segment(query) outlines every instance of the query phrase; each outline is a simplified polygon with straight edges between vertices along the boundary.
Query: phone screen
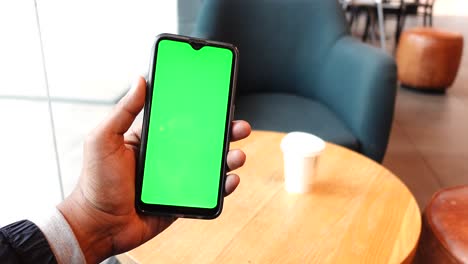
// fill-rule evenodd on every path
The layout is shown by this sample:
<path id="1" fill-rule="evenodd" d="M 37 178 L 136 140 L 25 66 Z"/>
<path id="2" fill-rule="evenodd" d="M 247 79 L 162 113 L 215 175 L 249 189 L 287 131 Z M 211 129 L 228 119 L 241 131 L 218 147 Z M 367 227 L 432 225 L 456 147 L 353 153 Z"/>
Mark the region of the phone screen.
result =
<path id="1" fill-rule="evenodd" d="M 172 39 L 162 39 L 156 43 L 153 75 L 153 84 L 147 123 L 146 142 L 146 149 L 141 190 L 141 202 L 148 204 L 213 209 L 218 206 L 221 185 L 224 160 L 228 137 L 231 85 L 235 54 L 232 50 L 224 47 L 206 45 L 200 48 L 194 48 L 190 43 Z"/>

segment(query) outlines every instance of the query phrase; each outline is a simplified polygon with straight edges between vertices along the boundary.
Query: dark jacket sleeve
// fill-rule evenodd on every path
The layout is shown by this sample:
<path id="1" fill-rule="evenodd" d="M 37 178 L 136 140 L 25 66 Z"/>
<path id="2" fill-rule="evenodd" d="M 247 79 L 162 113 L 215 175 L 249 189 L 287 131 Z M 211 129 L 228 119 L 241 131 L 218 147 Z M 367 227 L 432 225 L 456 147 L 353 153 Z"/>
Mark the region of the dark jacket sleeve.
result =
<path id="1" fill-rule="evenodd" d="M 28 220 L 23 220 L 11 224 L 7 226 L 0 228 L 0 263 L 57 263 L 55 257 L 47 240 L 42 232 L 35 224 Z"/>

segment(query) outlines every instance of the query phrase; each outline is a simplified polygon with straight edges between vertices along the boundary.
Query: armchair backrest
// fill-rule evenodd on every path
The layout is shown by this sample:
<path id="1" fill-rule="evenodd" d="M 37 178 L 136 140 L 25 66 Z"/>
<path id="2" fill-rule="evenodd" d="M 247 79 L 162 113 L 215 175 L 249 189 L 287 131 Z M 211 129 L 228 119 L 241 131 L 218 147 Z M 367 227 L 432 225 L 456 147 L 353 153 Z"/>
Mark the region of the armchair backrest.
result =
<path id="1" fill-rule="evenodd" d="M 242 93 L 257 92 L 277 92 L 296 93 L 306 96 L 313 96 L 314 81 L 326 57 L 328 51 L 340 37 L 348 32 L 348 28 L 343 11 L 337 0 L 205 0 L 195 28 L 194 36 L 232 43 L 240 49 L 240 68 L 238 82 L 238 92 Z"/>

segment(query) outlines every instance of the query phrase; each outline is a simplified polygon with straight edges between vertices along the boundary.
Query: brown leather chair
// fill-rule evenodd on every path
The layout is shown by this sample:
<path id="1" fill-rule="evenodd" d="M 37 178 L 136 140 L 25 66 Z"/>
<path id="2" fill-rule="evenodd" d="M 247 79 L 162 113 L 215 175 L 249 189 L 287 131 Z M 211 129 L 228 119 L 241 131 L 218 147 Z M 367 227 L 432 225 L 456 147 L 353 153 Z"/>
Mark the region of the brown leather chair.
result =
<path id="1" fill-rule="evenodd" d="M 463 46 L 463 37 L 461 34 L 433 29 L 434 28 L 416 28 L 404 31 L 397 49 L 396 57 L 398 68 L 398 78 L 403 86 L 420 89 L 442 91 L 451 86 L 457 74 L 461 59 Z"/>
<path id="2" fill-rule="evenodd" d="M 438 192 L 433 196 L 423 215 L 422 227 L 422 231 L 416 259 L 418 263 L 442 263 L 468 263 L 468 185 L 445 189 Z"/>

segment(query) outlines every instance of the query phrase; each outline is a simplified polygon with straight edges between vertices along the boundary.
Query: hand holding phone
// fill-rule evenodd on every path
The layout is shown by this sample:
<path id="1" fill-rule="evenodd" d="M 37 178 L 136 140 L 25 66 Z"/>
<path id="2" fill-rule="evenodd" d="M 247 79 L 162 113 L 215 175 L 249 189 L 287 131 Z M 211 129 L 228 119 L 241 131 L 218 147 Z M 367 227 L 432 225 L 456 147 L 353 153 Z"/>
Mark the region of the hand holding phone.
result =
<path id="1" fill-rule="evenodd" d="M 141 148 L 138 163 L 136 186 L 136 207 L 140 212 L 150 214 L 174 215 L 179 217 L 216 218 L 222 211 L 224 183 L 226 172 L 226 157 L 229 146 L 231 123 L 233 116 L 238 53 L 234 45 L 168 34 L 163 34 L 158 36 L 154 44 L 146 99 Z"/>
<path id="2" fill-rule="evenodd" d="M 160 233 L 174 221 L 174 217 L 145 216 L 137 213 L 134 202 L 135 194 L 136 155 L 140 147 L 141 131 L 142 127 L 141 122 L 134 122 L 136 116 L 143 108 L 145 101 L 146 81 L 140 77 L 133 87 L 104 120 L 88 136 L 84 145 L 83 166 L 80 178 L 77 185 L 71 194 L 61 203 L 57 207 L 65 218 L 73 231 L 88 263 L 98 263 L 113 255 L 128 251 L 142 244 Z M 231 127 L 231 141 L 241 140 L 250 134 L 250 125 L 244 121 L 233 121 Z M 241 150 L 230 150 L 227 157 L 227 163 L 231 171 L 239 168 L 245 160 L 245 156 Z M 236 187 L 240 178 L 234 174 L 229 174 L 226 178 L 224 194 L 229 195 Z"/>

